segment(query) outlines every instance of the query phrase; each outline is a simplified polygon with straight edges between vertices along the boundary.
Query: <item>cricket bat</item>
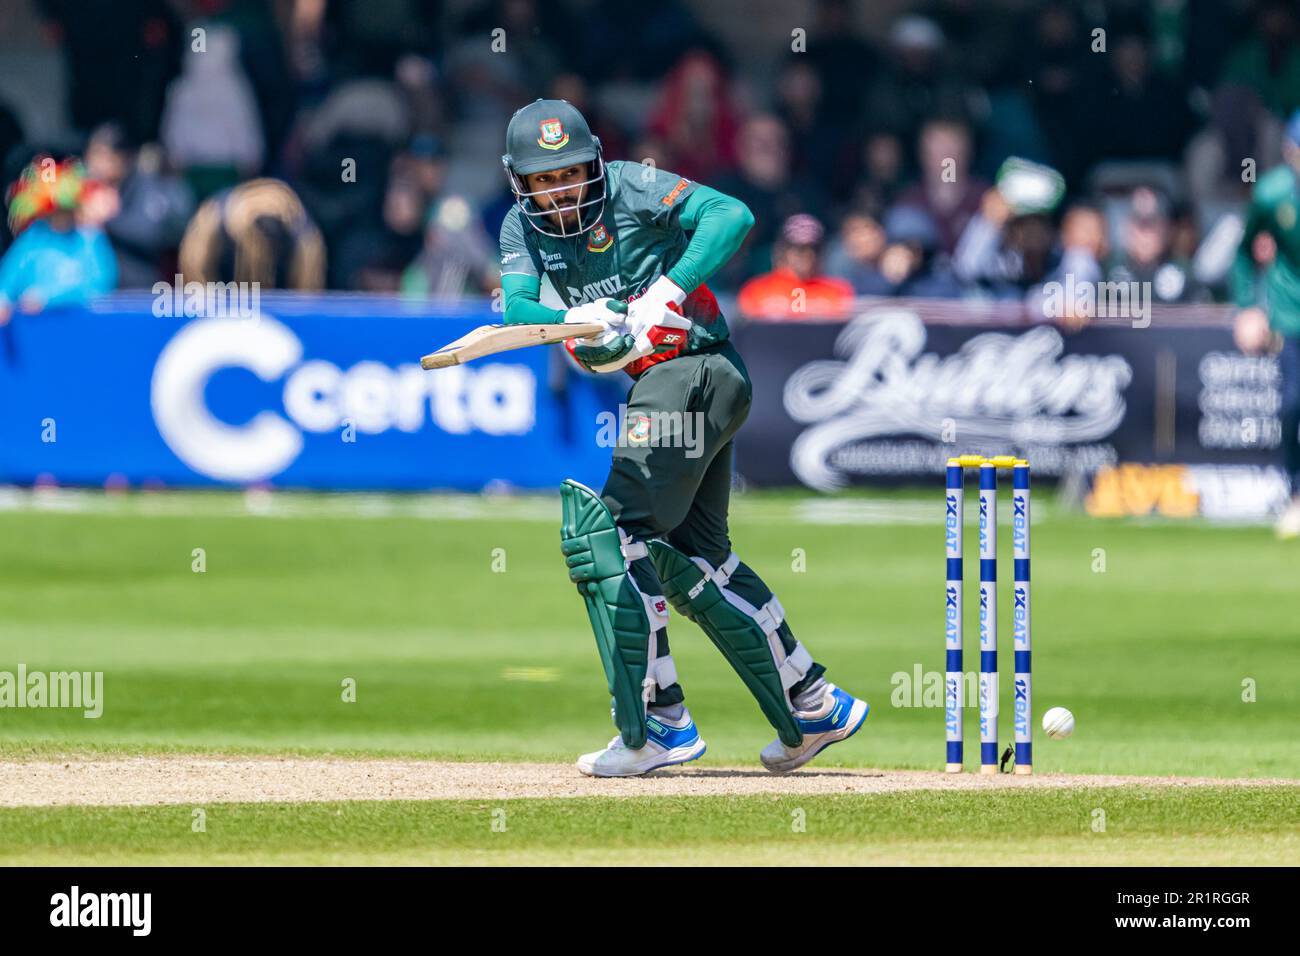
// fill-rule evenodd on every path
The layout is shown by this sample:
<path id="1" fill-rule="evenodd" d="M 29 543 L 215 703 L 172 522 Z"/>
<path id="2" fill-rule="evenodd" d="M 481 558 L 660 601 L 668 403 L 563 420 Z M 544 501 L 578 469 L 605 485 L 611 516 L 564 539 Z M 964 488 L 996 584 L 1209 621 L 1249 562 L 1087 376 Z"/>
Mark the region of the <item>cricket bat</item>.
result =
<path id="1" fill-rule="evenodd" d="M 444 368 L 459 365 L 476 358 L 529 346 L 554 343 L 571 338 L 594 336 L 604 331 L 605 325 L 594 323 L 523 324 L 509 325 L 498 324 L 481 326 L 442 348 L 421 358 L 421 367 L 426 370 Z"/>

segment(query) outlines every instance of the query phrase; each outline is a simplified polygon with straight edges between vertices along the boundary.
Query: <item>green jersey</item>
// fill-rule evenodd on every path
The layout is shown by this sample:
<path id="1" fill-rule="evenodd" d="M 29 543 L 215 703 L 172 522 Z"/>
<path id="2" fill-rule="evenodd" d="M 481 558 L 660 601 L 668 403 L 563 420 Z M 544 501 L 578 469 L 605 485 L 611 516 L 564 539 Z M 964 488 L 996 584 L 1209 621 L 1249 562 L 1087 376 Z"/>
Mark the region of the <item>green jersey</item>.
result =
<path id="1" fill-rule="evenodd" d="M 692 322 L 685 346 L 675 354 L 692 354 L 728 339 L 728 327 L 716 300 L 703 280 L 732 253 L 752 221 L 744 210 L 737 239 L 734 209 L 744 207 L 737 201 L 675 174 L 635 162 L 613 161 L 606 164 L 607 198 L 600 220 L 592 229 L 572 237 L 546 236 L 531 226 L 517 207 L 508 212 L 500 232 L 501 272 L 508 293 L 506 322 L 541 320 L 534 310 L 519 318 L 512 316 L 509 294 L 519 279 L 547 277 L 562 302 L 569 308 L 605 297 L 626 301 L 639 297 L 657 278 L 666 275 L 688 294 L 680 309 Z M 625 369 L 634 376 L 654 361 L 639 360 Z M 549 321 L 563 321 L 550 313 Z"/>
<path id="2" fill-rule="evenodd" d="M 1256 184 L 1246 218 L 1244 235 L 1238 251 L 1233 273 L 1234 295 L 1238 306 L 1244 308 L 1256 304 L 1255 265 L 1252 253 L 1253 242 L 1259 233 L 1267 232 L 1275 239 L 1277 248 L 1275 260 L 1266 273 L 1265 286 L 1270 322 L 1274 329 L 1288 338 L 1300 337 L 1300 226 L 1298 214 L 1300 198 L 1296 172 L 1288 166 L 1270 170 Z"/>

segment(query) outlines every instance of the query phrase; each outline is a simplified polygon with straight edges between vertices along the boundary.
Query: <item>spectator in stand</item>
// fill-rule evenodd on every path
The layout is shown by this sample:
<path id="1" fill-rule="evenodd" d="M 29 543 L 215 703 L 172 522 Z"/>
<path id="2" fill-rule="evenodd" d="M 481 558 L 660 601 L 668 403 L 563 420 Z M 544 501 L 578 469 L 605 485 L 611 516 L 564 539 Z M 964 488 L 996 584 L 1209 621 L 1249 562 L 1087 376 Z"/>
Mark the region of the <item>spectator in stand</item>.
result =
<path id="1" fill-rule="evenodd" d="M 861 115 L 863 92 L 871 86 L 880 58 L 879 54 L 866 42 L 857 35 L 854 19 L 854 4 L 849 0 L 817 0 L 812 27 L 809 31 L 806 57 L 818 76 L 822 98 L 822 108 L 849 126 Z"/>
<path id="2" fill-rule="evenodd" d="M 1121 247 L 1117 258 L 1107 271 L 1106 280 L 1114 282 L 1148 282 L 1155 302 L 1172 303 L 1191 300 L 1193 292 L 1185 266 L 1170 259 L 1171 224 L 1167 200 L 1154 190 L 1146 187 L 1140 187 L 1133 192 L 1128 212 L 1121 227 Z"/>
<path id="3" fill-rule="evenodd" d="M 980 146 L 972 165 L 973 172 L 982 176 L 995 176 L 1002 162 L 1009 156 L 1018 156 L 1041 163 L 1050 163 L 1051 155 L 1045 136 L 1038 123 L 1031 98 L 1025 90 L 1007 85 L 1000 81 L 999 85 L 987 91 L 984 108 L 987 112 L 980 129 Z"/>
<path id="4" fill-rule="evenodd" d="M 687 178 L 697 181 L 714 181 L 737 167 L 737 141 L 740 125 L 737 110 L 732 100 L 728 78 L 720 63 L 712 54 L 698 49 L 687 52 L 668 74 L 663 84 L 658 104 L 653 110 L 647 127 L 649 134 L 664 144 L 668 152 L 667 167 Z"/>
<path id="5" fill-rule="evenodd" d="M 500 286 L 499 264 L 494 246 L 481 224 L 481 219 L 468 201 L 461 196 L 448 196 L 435 203 L 425 228 L 423 250 L 402 275 L 401 288 L 402 294 L 437 299 L 457 299 L 470 295 L 487 295 Z"/>
<path id="6" fill-rule="evenodd" d="M 915 206 L 927 214 L 937 230 L 938 248 L 948 254 L 952 254 L 968 221 L 979 209 L 982 197 L 990 184 L 970 172 L 971 145 L 969 128 L 961 121 L 954 119 L 934 119 L 922 126 L 918 148 L 920 180 L 898 198 L 898 206 Z"/>
<path id="7" fill-rule="evenodd" d="M 1103 280 L 1105 262 L 1109 252 L 1106 217 L 1098 208 L 1085 204 L 1076 204 L 1068 209 L 1062 218 L 1060 230 L 1061 260 L 1037 290 L 1029 297 L 1028 310 L 1031 317 L 1055 321 L 1072 330 L 1083 328 L 1093 317 L 1092 312 L 1085 307 L 1090 300 L 1078 292 L 1086 286 L 1096 289 L 1095 284 Z"/>
<path id="8" fill-rule="evenodd" d="M 32 4 L 45 21 L 50 36 L 57 41 L 66 65 L 66 88 L 71 125 L 82 132 L 116 120 L 134 142 L 157 140 L 165 90 L 179 71 L 181 52 L 189 40 L 173 9 L 175 5 L 163 0 L 37 0 Z M 28 4 L 6 4 L 7 10 L 20 9 Z"/>
<path id="9" fill-rule="evenodd" d="M 1283 120 L 1300 106 L 1300 29 L 1293 0 L 1265 0 L 1256 10 L 1255 30 L 1232 49 L 1224 66 L 1223 81 L 1244 85 L 1258 92 L 1265 105 Z"/>
<path id="10" fill-rule="evenodd" d="M 883 75 L 873 86 L 868 96 L 867 115 L 876 121 L 884 119 L 887 124 L 898 131 L 904 143 L 914 143 L 923 123 L 934 115 L 962 115 L 965 111 L 965 89 L 955 66 L 945 61 L 945 41 L 942 31 L 934 21 L 923 16 L 907 15 L 894 20 L 889 33 L 890 57 Z"/>
<path id="11" fill-rule="evenodd" d="M 263 163 L 265 146 L 259 113 L 253 90 L 239 59 L 239 35 L 227 28 L 212 27 L 207 30 L 204 51 L 186 50 L 182 74 L 169 86 L 161 126 L 161 137 L 170 162 L 181 171 L 200 200 L 259 172 Z"/>
<path id="12" fill-rule="evenodd" d="M 1055 235 L 1048 214 L 1059 199 L 1033 206 L 1019 206 L 1005 194 L 1002 186 L 995 186 L 984 193 L 979 212 L 971 218 L 959 242 L 953 258 L 954 272 L 959 281 L 977 287 L 996 298 L 1020 298 L 1043 282 L 1055 265 L 1053 253 Z M 1047 173 L 1056 174 L 1040 167 L 1034 174 L 1040 178 Z"/>
<path id="13" fill-rule="evenodd" d="M 792 215 L 805 211 L 817 216 L 823 212 L 824 204 L 819 190 L 806 181 L 795 178 L 791 172 L 788 134 L 780 120 L 770 114 L 759 114 L 745 123 L 740 136 L 740 166 L 735 175 L 719 178 L 716 189 L 743 201 L 754 214 L 755 222 L 740 250 L 718 274 L 714 281 L 718 288 L 735 289 L 746 279 L 768 268 L 772 260 L 772 247 L 778 228 Z"/>
<path id="14" fill-rule="evenodd" d="M 835 196 L 849 196 L 849 207 L 890 208 L 906 186 L 908 168 L 902 142 L 897 133 L 887 129 L 878 129 L 869 132 L 858 141 L 850 140 L 845 152 L 847 159 L 839 164 L 832 181 L 832 190 Z"/>
<path id="15" fill-rule="evenodd" d="M 305 2 L 299 0 L 293 4 L 299 42 L 305 39 L 315 40 L 334 75 L 350 78 L 364 76 L 391 76 L 399 61 L 409 53 L 431 54 L 438 49 L 445 5 L 437 2 L 407 2 L 386 4 L 378 10 L 372 0 L 312 0 Z M 513 27 L 517 23 L 499 16 L 490 20 L 492 24 Z"/>
<path id="16" fill-rule="evenodd" d="M 824 107 L 822 80 L 807 57 L 796 52 L 786 61 L 777 83 L 777 112 L 787 131 L 790 145 L 791 169 L 796 176 L 819 182 L 827 182 L 833 173 L 836 159 L 841 152 L 847 116 L 838 115 Z"/>
<path id="17" fill-rule="evenodd" d="M 930 215 L 923 209 L 913 206 L 901 206 L 891 211 L 886 218 L 885 227 L 888 244 L 880 259 L 880 271 L 889 286 L 889 294 L 902 297 L 933 298 L 959 298 L 964 293 L 948 265 L 948 255 L 941 251 L 939 230 Z"/>
<path id="18" fill-rule="evenodd" d="M 294 180 L 313 221 L 318 224 L 328 248 L 334 252 L 358 229 L 379 228 L 387 183 L 386 172 L 404 144 L 429 154 L 429 164 L 444 163 L 441 141 L 411 139 L 408 109 L 396 85 L 380 78 L 350 80 L 335 87 L 318 108 L 303 117 L 292 137 L 292 151 L 302 163 Z M 342 258 L 333 254 L 329 264 L 329 288 L 349 288 Z"/>
<path id="19" fill-rule="evenodd" d="M 1074 282 L 1099 282 L 1103 276 L 1103 264 L 1109 255 L 1109 246 L 1105 216 L 1097 207 L 1078 203 L 1067 210 L 1062 220 L 1060 232 L 1061 260 L 1051 277 L 1063 282 L 1067 275 L 1072 276 Z"/>
<path id="20" fill-rule="evenodd" d="M 0 326 L 9 323 L 15 309 L 31 315 L 50 308 L 77 303 L 112 290 L 116 280 L 116 268 L 112 249 L 100 226 L 100 220 L 115 213 L 116 199 L 113 189 L 89 182 L 80 163 L 73 159 L 58 164 L 49 156 L 37 156 L 8 191 L 9 226 L 16 239 L 0 261 Z"/>
<path id="21" fill-rule="evenodd" d="M 235 33 L 240 64 L 249 81 L 256 104 L 267 163 L 254 174 L 270 169 L 278 158 L 293 117 L 297 89 L 292 81 L 283 38 L 272 5 L 260 0 L 203 0 L 200 4 L 206 29 L 227 28 Z M 354 45 L 364 41 L 361 33 L 353 37 Z M 390 23 L 394 17 L 372 18 Z M 299 9 L 313 4 L 296 3 Z"/>
<path id="22" fill-rule="evenodd" d="M 378 222 L 361 221 L 345 226 L 334 243 L 330 270 L 335 282 L 342 288 L 379 292 L 391 292 L 406 284 L 405 271 L 428 244 L 426 222 L 433 223 L 428 213 L 432 204 L 442 196 L 447 175 L 445 151 L 441 141 L 435 136 L 421 134 L 412 138 L 410 144 L 391 161 L 382 199 L 378 203 L 380 214 Z"/>
<path id="23" fill-rule="evenodd" d="M 581 14 L 574 17 L 566 34 L 570 42 L 570 62 L 583 71 L 587 81 L 637 81 L 642 84 L 654 83 L 662 79 L 666 64 L 673 63 L 683 50 L 695 48 L 723 49 L 722 45 L 700 24 L 695 10 L 704 8 L 691 0 L 657 0 L 652 4 L 600 3 L 588 1 L 576 4 L 548 4 L 548 20 L 557 7 L 581 9 Z M 593 55 L 593 51 L 616 51 L 618 55 Z"/>
<path id="24" fill-rule="evenodd" d="M 1167 255 L 1170 262 L 1177 267 L 1184 277 L 1187 289 L 1179 301 L 1187 302 L 1208 303 L 1215 301 L 1214 291 L 1196 272 L 1193 264 L 1202 238 L 1195 213 L 1190 204 L 1181 203 L 1174 206 L 1171 217 Z"/>
<path id="25" fill-rule="evenodd" d="M 1068 183 L 1082 182 L 1088 158 L 1079 147 L 1079 116 L 1082 106 L 1089 98 L 1101 95 L 1097 74 L 1100 67 L 1088 58 L 1097 56 L 1089 51 L 1089 37 L 1083 33 L 1076 10 L 1068 3 L 1057 0 L 1043 7 L 1035 21 L 1036 41 L 1016 50 L 1021 59 L 1019 77 L 1031 96 L 1039 127 L 1042 131 L 1053 166 L 1061 171 Z"/>
<path id="26" fill-rule="evenodd" d="M 394 78 L 397 88 L 407 107 L 412 131 L 419 134 L 430 135 L 445 131 L 448 121 L 449 104 L 439 82 L 440 77 L 437 65 L 430 59 L 413 53 L 402 57 L 395 66 Z"/>
<path id="27" fill-rule="evenodd" d="M 353 229 L 338 245 L 335 252 L 338 262 L 337 272 L 342 276 L 345 288 L 358 291 L 389 293 L 398 291 L 403 273 L 424 247 L 424 228 L 430 201 L 414 177 L 396 163 L 383 199 L 381 223 L 373 227 Z"/>
<path id="28" fill-rule="evenodd" d="M 1284 132 L 1282 121 L 1265 107 L 1258 93 L 1242 85 L 1226 83 L 1212 93 L 1210 121 L 1189 142 L 1184 158 L 1184 171 L 1190 193 L 1199 205 L 1236 206 L 1248 200 L 1252 183 L 1243 180 L 1243 159 L 1253 159 L 1257 173 L 1277 165 L 1281 159 L 1281 148 Z"/>
<path id="29" fill-rule="evenodd" d="M 1192 130 L 1192 119 L 1185 91 L 1170 77 L 1152 69 L 1152 56 L 1147 39 L 1136 27 L 1120 31 L 1111 31 L 1109 53 L 1103 58 L 1110 71 L 1104 86 L 1086 100 L 1087 107 L 1076 120 L 1075 132 L 1082 128 L 1089 131 L 1087 137 L 1078 137 L 1079 145 L 1091 161 L 1123 159 L 1178 159 Z"/>
<path id="30" fill-rule="evenodd" d="M 827 275 L 848 280 L 857 295 L 882 296 L 892 294 L 892 285 L 880 272 L 880 259 L 886 247 L 886 233 L 876 216 L 868 209 L 859 209 L 846 215 L 841 224 L 838 235 L 829 245 L 826 260 Z"/>
<path id="31" fill-rule="evenodd" d="M 972 85 L 986 86 L 1003 70 L 1005 62 L 1011 58 L 1023 58 L 1027 52 L 1022 38 L 1026 4 L 989 3 L 985 0 L 923 0 L 909 6 L 933 21 L 944 36 L 949 60 L 960 63 L 963 73 Z"/>
<path id="32" fill-rule="evenodd" d="M 424 194 L 426 201 L 432 201 L 442 192 L 447 172 L 445 145 L 439 137 L 429 134 L 419 134 L 413 137 L 405 149 L 394 158 L 393 167 L 411 178 Z"/>
<path id="33" fill-rule="evenodd" d="M 548 82 L 560 69 L 564 59 L 559 50 L 559 41 L 563 31 L 555 28 L 562 12 L 557 10 L 555 15 L 539 16 L 538 5 L 532 0 L 494 0 L 479 4 L 469 12 L 453 32 L 455 40 L 446 58 L 446 68 L 455 97 L 458 116 L 476 126 L 508 119 L 520 105 L 538 97 Z M 489 41 L 494 29 L 503 29 L 508 39 L 508 53 L 504 54 Z M 357 3 L 357 17 L 364 21 L 376 17 L 368 4 Z M 340 44 L 346 46 L 349 38 L 341 33 Z"/>
<path id="34" fill-rule="evenodd" d="M 749 280 L 740 290 L 737 302 L 740 311 L 747 316 L 771 320 L 813 319 L 841 317 L 850 309 L 854 295 L 853 288 L 846 280 L 822 274 L 821 257 L 824 228 L 816 218 L 807 214 L 797 214 L 784 222 L 774 253 L 773 271 Z"/>
<path id="35" fill-rule="evenodd" d="M 180 268 L 186 282 L 256 282 L 264 289 L 294 289 L 312 291 L 323 289 L 325 280 L 325 249 L 318 229 L 307 214 L 296 194 L 283 182 L 272 179 L 257 179 L 220 193 L 201 204 L 186 231 L 180 247 Z"/>
<path id="36" fill-rule="evenodd" d="M 114 122 L 100 127 L 91 136 L 85 151 L 85 164 L 88 176 L 93 180 L 114 188 L 120 196 L 120 211 L 104 225 L 116 255 L 119 288 L 149 288 L 160 278 L 174 274 L 174 257 L 195 204 L 191 193 L 184 181 L 161 172 L 161 151 L 152 143 L 137 152 L 127 143 L 122 129 Z"/>

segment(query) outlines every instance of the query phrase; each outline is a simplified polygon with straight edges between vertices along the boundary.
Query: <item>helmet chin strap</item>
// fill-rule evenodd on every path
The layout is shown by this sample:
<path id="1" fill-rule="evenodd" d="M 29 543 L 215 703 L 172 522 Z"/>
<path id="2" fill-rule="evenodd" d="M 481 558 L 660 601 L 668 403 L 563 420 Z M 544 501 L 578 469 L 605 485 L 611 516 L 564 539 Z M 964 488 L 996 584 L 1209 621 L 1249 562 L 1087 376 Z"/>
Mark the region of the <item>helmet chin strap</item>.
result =
<path id="1" fill-rule="evenodd" d="M 563 211 L 556 210 L 552 222 L 558 221 L 558 227 L 563 237 L 571 237 L 583 234 L 593 228 L 603 211 L 603 200 L 594 200 L 591 204 L 581 203 L 574 207 Z M 576 228 L 575 232 L 569 232 L 566 223 L 566 215 L 571 213 L 576 214 Z"/>
<path id="2" fill-rule="evenodd" d="M 581 233 L 586 210 L 582 208 L 581 203 L 561 209 L 553 207 L 546 215 L 548 222 L 558 229 L 561 237 L 570 237 Z M 570 216 L 576 219 L 576 229 L 570 234 L 567 223 Z"/>

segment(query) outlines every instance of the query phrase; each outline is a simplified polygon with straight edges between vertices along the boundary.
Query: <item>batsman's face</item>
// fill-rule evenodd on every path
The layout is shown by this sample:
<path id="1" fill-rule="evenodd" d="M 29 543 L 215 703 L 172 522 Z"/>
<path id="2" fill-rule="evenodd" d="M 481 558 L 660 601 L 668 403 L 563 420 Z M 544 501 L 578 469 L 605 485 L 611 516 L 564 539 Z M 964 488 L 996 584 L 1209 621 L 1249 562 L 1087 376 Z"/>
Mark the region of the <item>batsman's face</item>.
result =
<path id="1" fill-rule="evenodd" d="M 560 169 L 522 175 L 527 192 L 536 194 L 531 197 L 540 209 L 553 211 L 552 218 L 561 219 L 566 227 L 576 227 L 579 219 L 578 205 L 586 198 L 587 188 L 586 182 L 590 178 L 588 164 L 582 163 Z"/>

